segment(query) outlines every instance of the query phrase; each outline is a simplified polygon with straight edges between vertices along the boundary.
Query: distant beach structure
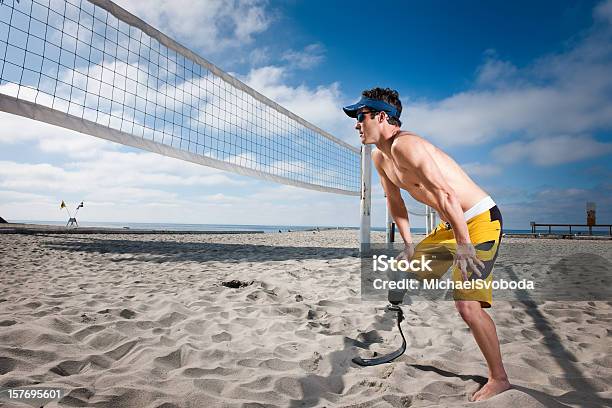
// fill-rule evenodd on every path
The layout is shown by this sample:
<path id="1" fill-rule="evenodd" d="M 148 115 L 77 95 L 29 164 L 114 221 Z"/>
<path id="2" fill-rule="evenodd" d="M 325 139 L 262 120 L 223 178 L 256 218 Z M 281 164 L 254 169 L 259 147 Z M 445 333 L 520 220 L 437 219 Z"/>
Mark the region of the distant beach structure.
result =
<path id="1" fill-rule="evenodd" d="M 587 202 L 586 204 L 587 218 L 587 225 L 592 226 L 596 225 L 596 204 L 593 202 Z"/>
<path id="2" fill-rule="evenodd" d="M 530 222 L 531 228 L 531 234 L 538 234 L 537 227 L 546 227 L 548 231 L 548 235 L 553 235 L 553 227 L 558 228 L 566 228 L 560 232 L 555 230 L 556 235 L 567 235 L 572 236 L 573 233 L 581 234 L 576 230 L 582 228 L 588 230 L 588 235 L 594 235 L 594 228 L 602 228 L 604 232 L 607 228 L 608 235 L 612 236 L 612 224 L 596 224 L 596 204 L 593 202 L 586 202 L 586 224 L 556 223 L 537 223 L 534 221 Z"/>

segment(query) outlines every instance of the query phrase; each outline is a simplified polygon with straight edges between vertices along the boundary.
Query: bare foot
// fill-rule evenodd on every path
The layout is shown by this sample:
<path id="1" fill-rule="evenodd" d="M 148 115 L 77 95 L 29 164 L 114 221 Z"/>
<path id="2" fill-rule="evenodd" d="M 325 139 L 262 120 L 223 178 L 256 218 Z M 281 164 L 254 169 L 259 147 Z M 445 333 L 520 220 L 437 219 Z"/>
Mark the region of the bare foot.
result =
<path id="1" fill-rule="evenodd" d="M 470 401 L 480 401 L 488 399 L 507 390 L 511 388 L 511 385 L 508 380 L 499 380 L 489 379 L 487 383 L 479 390 L 475 393 L 473 395 Z"/>

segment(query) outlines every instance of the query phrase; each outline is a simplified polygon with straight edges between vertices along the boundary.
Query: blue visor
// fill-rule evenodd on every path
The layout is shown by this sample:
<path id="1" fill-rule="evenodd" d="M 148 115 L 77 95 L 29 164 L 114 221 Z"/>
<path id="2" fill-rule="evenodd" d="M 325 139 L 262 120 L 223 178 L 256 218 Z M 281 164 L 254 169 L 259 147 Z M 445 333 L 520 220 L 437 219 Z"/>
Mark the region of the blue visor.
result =
<path id="1" fill-rule="evenodd" d="M 400 115 L 395 107 L 385 102 L 380 100 L 362 97 L 357 103 L 344 107 L 343 108 L 344 112 L 350 117 L 355 118 L 357 114 L 358 110 L 367 107 L 373 110 L 378 111 L 385 111 L 390 117 L 394 117 L 399 119 Z"/>

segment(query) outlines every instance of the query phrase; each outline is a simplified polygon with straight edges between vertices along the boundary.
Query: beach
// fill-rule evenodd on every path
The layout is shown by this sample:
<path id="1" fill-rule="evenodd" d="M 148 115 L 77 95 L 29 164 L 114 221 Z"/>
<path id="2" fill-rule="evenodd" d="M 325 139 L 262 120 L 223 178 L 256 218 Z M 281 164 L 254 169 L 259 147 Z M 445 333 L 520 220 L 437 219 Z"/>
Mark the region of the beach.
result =
<path id="1" fill-rule="evenodd" d="M 395 349 L 401 341 L 393 315 L 384 313 L 385 302 L 361 301 L 358 240 L 356 229 L 265 234 L 156 235 L 111 234 L 65 235 L 45 234 L 0 234 L 0 389 L 23 387 L 60 388 L 66 393 L 61 399 L 49 402 L 44 406 L 141 407 L 601 407 L 612 405 L 612 358 L 611 354 L 612 300 L 496 300 L 489 312 L 496 323 L 503 357 L 513 388 L 485 402 L 469 402 L 468 397 L 486 381 L 487 367 L 468 328 L 450 301 L 416 301 L 404 306 L 407 352 L 392 363 L 373 367 L 358 367 L 350 360 L 357 355 L 369 357 Z M 580 253 L 612 253 L 612 242 L 515 239 L 537 251 L 549 251 L 551 245 L 578 248 Z M 497 262 L 501 268 L 517 260 L 501 255 Z M 0 399 L 0 404 L 28 407 L 28 403 Z M 539 265 L 524 263 L 521 270 L 538 272 Z M 384 242 L 384 233 L 372 233 L 373 242 Z"/>

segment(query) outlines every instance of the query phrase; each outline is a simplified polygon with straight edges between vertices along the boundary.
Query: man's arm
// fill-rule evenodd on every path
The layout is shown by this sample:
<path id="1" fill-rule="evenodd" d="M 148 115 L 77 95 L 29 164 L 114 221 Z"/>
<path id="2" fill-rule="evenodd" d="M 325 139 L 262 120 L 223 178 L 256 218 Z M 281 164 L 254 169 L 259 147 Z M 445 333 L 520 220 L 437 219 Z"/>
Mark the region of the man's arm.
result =
<path id="1" fill-rule="evenodd" d="M 466 221 L 459 201 L 454 191 L 444 178 L 439 168 L 425 147 L 423 142 L 419 140 L 405 138 L 401 138 L 394 143 L 392 149 L 392 153 L 398 160 L 398 165 L 413 173 L 426 190 L 433 198 L 433 207 L 438 211 L 442 218 L 451 224 L 457 244 L 471 243 Z"/>
<path id="2" fill-rule="evenodd" d="M 391 182 L 385 173 L 382 164 L 382 154 L 379 150 L 372 151 L 372 158 L 380 178 L 382 186 L 387 198 L 387 205 L 390 213 L 397 226 L 403 240 L 406 245 L 413 243 L 409 223 L 408 213 L 399 188 Z"/>

